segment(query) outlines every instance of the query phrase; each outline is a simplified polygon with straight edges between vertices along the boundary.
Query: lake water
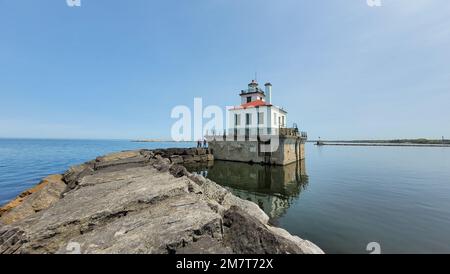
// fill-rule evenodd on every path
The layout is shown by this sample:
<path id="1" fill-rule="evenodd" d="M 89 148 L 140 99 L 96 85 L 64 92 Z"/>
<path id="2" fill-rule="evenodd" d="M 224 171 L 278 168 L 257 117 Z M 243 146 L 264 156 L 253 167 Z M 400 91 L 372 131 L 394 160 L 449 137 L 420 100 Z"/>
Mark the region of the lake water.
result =
<path id="1" fill-rule="evenodd" d="M 48 175 L 62 173 L 73 165 L 83 163 L 105 154 L 125 150 L 131 150 L 145 148 L 151 149 L 158 148 L 181 147 L 190 147 L 196 144 L 191 142 L 183 143 L 166 142 L 150 143 L 142 143 L 120 140 L 66 140 L 22 139 L 0 139 L 0 205 L 7 202 L 25 190 L 36 184 L 44 177 Z"/>
<path id="2" fill-rule="evenodd" d="M 450 148 L 404 147 L 347 147 L 333 146 L 317 147 L 307 143 L 306 161 L 284 167 L 271 167 L 216 161 L 213 166 L 193 169 L 226 187 L 242 198 L 254 201 L 270 216 L 272 222 L 303 238 L 311 240 L 328 253 L 366 253 L 367 243 L 376 242 L 380 244 L 382 253 L 450 253 Z M 127 141 L 32 140 L 0 139 L 0 204 L 5 203 L 49 174 L 60 173 L 72 165 L 84 162 L 106 153 L 129 149 L 183 147 L 193 146 L 193 143 L 134 143 Z"/>

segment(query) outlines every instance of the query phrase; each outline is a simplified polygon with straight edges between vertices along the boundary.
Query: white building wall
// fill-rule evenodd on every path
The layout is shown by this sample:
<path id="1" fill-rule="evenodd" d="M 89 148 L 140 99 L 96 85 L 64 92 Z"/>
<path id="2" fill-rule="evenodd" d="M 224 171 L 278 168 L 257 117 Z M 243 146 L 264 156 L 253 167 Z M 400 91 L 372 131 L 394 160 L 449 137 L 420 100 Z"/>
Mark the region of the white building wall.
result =
<path id="1" fill-rule="evenodd" d="M 245 135 L 246 128 L 250 128 L 250 134 L 255 136 L 259 127 L 260 134 L 276 134 L 279 127 L 286 127 L 287 123 L 287 117 L 286 113 L 273 106 L 262 106 L 258 108 L 253 107 L 246 109 L 235 109 L 229 110 L 228 115 L 228 134 L 234 134 L 236 128 L 239 135 Z M 263 113 L 263 124 L 258 124 L 258 113 Z M 246 123 L 246 114 L 251 114 L 251 119 L 248 125 Z M 239 123 L 236 127 L 235 122 L 235 114 L 239 115 Z M 284 124 L 280 126 L 278 117 L 283 117 L 284 117 Z M 275 118 L 275 113 L 276 115 L 276 121 Z M 281 118 L 281 122 L 283 119 Z"/>
<path id="2" fill-rule="evenodd" d="M 272 128 L 276 128 L 283 127 L 281 128 L 287 127 L 288 122 L 287 119 L 287 114 L 276 107 L 272 107 L 271 122 L 271 126 Z M 284 118 L 284 122 L 283 124 L 283 120 Z M 281 125 L 280 123 L 281 120 Z M 282 119 L 279 119 L 280 118 Z"/>

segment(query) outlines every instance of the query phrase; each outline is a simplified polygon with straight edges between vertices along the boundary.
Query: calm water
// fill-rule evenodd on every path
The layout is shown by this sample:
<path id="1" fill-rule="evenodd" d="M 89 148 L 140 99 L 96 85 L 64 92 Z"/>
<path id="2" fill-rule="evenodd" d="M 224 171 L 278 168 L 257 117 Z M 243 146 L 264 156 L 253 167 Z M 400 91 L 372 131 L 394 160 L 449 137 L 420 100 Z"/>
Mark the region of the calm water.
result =
<path id="1" fill-rule="evenodd" d="M 450 253 L 450 148 L 384 147 L 317 147 L 307 144 L 307 161 L 285 167 L 268 167 L 216 161 L 213 166 L 195 169 L 229 189 L 242 198 L 254 201 L 280 226 L 295 234 L 312 241 L 329 253 L 367 253 L 366 247 L 369 242 L 379 242 L 383 253 Z M 126 149 L 193 146 L 193 143 L 134 143 L 126 141 L 25 140 L 14 140 L 0 139 L 0 203 L 5 203 L 49 174 L 61 173 L 71 165 L 83 162 L 107 153 Z"/>
<path id="2" fill-rule="evenodd" d="M 317 147 L 307 143 L 307 158 L 305 162 L 284 167 L 269 167 L 216 161 L 214 166 L 197 170 L 213 180 L 220 183 L 242 198 L 255 202 L 272 218 L 275 223 L 291 232 L 315 243 L 328 253 L 366 253 L 367 243 L 378 242 L 383 253 L 450 253 L 450 148 L 404 147 L 349 147 L 333 146 Z"/>
<path id="3" fill-rule="evenodd" d="M 44 177 L 51 174 L 55 174 L 63 172 L 73 165 L 83 163 L 105 154 L 125 150 L 130 150 L 144 148 L 150 148 L 189 147 L 194 145 L 194 143 L 175 143 L 171 142 L 147 143 L 138 143 L 120 140 L 42 140 L 20 139 L 0 139 L 0 204 L 4 204 L 19 194 L 23 191 L 36 184 Z"/>

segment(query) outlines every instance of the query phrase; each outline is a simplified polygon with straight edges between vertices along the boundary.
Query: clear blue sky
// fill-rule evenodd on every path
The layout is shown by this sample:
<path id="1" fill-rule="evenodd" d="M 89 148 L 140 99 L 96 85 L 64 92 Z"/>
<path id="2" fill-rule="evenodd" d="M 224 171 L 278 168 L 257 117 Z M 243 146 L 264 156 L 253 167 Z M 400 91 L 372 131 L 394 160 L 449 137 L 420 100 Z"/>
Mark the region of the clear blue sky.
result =
<path id="1" fill-rule="evenodd" d="M 238 103 L 237 93 L 252 79 L 256 70 L 260 82 L 270 81 L 273 85 L 273 101 L 289 110 L 289 123 L 296 122 L 314 138 L 342 139 L 450 136 L 450 0 L 382 0 L 383 7 L 370 8 L 364 0 L 319 1 L 305 0 L 168 0 L 160 1 L 138 0 L 81 0 L 82 7 L 69 9 L 65 0 L 0 0 L 0 137 L 105 138 L 161 138 L 170 136 L 170 128 L 174 121 L 170 117 L 172 106 L 184 104 L 192 107 L 194 96 L 203 97 L 204 103 L 224 106 Z"/>

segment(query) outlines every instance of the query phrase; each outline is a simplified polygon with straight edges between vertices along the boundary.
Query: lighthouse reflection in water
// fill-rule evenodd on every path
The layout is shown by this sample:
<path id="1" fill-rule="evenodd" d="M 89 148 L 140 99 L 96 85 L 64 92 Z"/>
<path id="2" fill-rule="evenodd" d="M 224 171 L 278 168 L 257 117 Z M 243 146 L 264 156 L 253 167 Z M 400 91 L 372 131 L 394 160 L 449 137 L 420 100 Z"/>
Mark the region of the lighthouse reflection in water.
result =
<path id="1" fill-rule="evenodd" d="M 221 185 L 229 190 L 235 195 L 243 199 L 251 201 L 257 204 L 273 221 L 284 215 L 286 211 L 291 205 L 294 199 L 298 198 L 301 192 L 306 189 L 308 182 L 308 177 L 306 173 L 305 160 L 285 166 L 275 166 L 252 164 L 224 161 L 215 161 L 211 166 L 196 166 L 188 167 L 189 171 L 197 173 Z"/>

